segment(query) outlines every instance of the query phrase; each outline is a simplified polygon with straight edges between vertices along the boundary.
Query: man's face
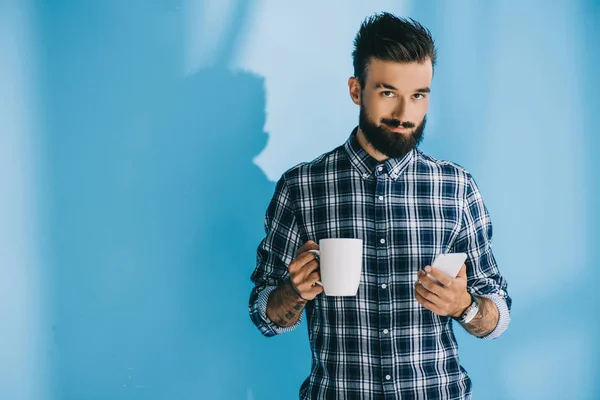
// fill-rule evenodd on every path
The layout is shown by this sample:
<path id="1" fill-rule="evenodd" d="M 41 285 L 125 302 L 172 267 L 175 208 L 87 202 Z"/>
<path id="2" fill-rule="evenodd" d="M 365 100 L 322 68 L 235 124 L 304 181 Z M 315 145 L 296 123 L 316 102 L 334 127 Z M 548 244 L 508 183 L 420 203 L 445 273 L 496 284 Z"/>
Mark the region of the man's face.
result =
<path id="1" fill-rule="evenodd" d="M 401 63 L 372 59 L 369 64 L 364 86 L 361 90 L 359 126 L 364 133 L 365 137 L 376 150 L 390 158 L 402 157 L 419 144 L 421 140 L 426 121 L 426 113 L 428 108 L 429 94 L 433 71 L 429 60 L 423 63 Z"/>

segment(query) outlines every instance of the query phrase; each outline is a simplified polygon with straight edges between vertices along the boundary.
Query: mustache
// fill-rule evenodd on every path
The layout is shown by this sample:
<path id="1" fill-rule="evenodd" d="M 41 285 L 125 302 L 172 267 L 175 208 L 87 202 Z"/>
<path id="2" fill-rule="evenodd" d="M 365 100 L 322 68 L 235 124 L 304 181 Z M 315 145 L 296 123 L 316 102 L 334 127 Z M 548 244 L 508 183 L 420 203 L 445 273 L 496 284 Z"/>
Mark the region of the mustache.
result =
<path id="1" fill-rule="evenodd" d="M 382 118 L 381 121 L 382 123 L 393 126 L 393 127 L 397 128 L 401 126 L 404 128 L 414 128 L 416 125 L 414 123 L 406 121 L 405 122 L 401 122 L 401 121 L 396 119 L 392 119 Z"/>

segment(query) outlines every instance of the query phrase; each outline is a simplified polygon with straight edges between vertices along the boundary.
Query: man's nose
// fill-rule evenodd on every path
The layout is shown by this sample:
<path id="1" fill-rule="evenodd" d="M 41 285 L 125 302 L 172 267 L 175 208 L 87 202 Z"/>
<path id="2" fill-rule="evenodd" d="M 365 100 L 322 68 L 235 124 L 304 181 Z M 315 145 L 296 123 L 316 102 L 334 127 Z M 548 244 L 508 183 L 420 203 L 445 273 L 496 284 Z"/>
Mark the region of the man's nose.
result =
<path id="1" fill-rule="evenodd" d="M 398 120 L 402 122 L 406 122 L 407 118 L 407 103 L 405 99 L 401 97 L 398 100 L 393 112 L 393 117 Z"/>

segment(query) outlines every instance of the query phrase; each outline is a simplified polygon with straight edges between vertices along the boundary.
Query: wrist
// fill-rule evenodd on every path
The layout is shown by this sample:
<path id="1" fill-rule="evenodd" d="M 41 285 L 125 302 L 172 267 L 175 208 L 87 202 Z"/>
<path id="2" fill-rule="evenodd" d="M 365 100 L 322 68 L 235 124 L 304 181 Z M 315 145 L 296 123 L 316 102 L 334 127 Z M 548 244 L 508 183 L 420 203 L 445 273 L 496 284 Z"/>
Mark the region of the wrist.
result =
<path id="1" fill-rule="evenodd" d="M 460 306 L 457 311 L 453 314 L 451 316 L 455 319 L 459 319 L 471 305 L 473 303 L 473 299 L 471 295 L 468 291 L 465 290 L 464 294 L 461 299 Z"/>
<path id="2" fill-rule="evenodd" d="M 291 278 L 290 278 L 283 284 L 289 286 L 290 290 L 288 290 L 288 293 L 292 294 L 295 298 L 293 299 L 296 301 L 304 301 L 305 303 L 309 299 L 305 299 L 302 295 L 297 287 L 296 287 Z"/>

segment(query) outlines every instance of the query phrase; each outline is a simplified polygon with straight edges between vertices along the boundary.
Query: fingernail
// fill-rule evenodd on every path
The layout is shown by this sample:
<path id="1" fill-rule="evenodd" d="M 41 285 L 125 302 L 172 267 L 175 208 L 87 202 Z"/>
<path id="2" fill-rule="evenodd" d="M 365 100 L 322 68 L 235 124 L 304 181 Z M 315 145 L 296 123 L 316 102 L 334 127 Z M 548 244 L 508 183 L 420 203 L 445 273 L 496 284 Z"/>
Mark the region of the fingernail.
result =
<path id="1" fill-rule="evenodd" d="M 426 266 L 425 269 L 425 270 L 427 273 L 431 272 L 431 267 L 430 266 Z"/>

